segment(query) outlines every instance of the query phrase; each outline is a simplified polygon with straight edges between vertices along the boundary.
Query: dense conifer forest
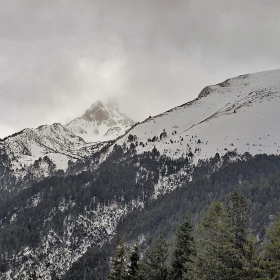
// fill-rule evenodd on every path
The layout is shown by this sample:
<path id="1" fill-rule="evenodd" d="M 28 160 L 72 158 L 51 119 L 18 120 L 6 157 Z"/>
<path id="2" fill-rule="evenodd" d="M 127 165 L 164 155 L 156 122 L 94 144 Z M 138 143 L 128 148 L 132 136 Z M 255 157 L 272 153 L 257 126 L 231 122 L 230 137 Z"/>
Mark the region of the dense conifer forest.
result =
<path id="1" fill-rule="evenodd" d="M 206 227 L 206 219 L 210 219 L 208 212 L 212 211 L 218 219 L 225 220 L 223 226 L 227 228 L 228 219 L 235 213 L 230 212 L 231 194 L 235 189 L 246 199 L 247 227 L 251 229 L 246 235 L 246 241 L 256 244 L 256 249 L 265 248 L 268 238 L 266 227 L 272 227 L 277 213 L 280 208 L 280 156 L 257 155 L 253 157 L 248 153 L 236 160 L 231 160 L 237 155 L 231 152 L 222 157 L 218 154 L 206 161 L 200 161 L 196 167 L 191 166 L 191 155 L 177 159 L 171 159 L 160 154 L 156 149 L 139 155 L 135 153 L 133 147 L 124 148 L 116 145 L 113 152 L 108 159 L 100 164 L 99 168 L 66 177 L 54 176 L 43 180 L 24 190 L 14 198 L 8 199 L 1 204 L 0 209 L 1 228 L 0 233 L 0 272 L 5 272 L 19 261 L 24 261 L 24 255 L 22 248 L 36 248 L 44 237 L 54 231 L 63 241 L 67 219 L 78 219 L 80 215 L 86 215 L 89 220 L 94 219 L 94 211 L 108 207 L 113 203 L 117 203 L 119 207 L 127 207 L 129 210 L 126 215 L 121 216 L 114 234 L 110 236 L 102 227 L 96 229 L 98 238 L 82 257 L 76 261 L 62 278 L 52 275 L 52 279 L 78 280 L 83 279 L 99 280 L 106 279 L 112 268 L 112 258 L 121 239 L 125 249 L 133 255 L 126 256 L 130 261 L 125 261 L 128 266 L 132 266 L 139 254 L 141 266 L 149 266 L 152 262 L 152 251 L 154 247 L 167 253 L 161 261 L 164 271 L 162 277 L 170 276 L 171 266 L 178 262 L 171 253 L 173 248 L 175 255 L 181 254 L 177 244 L 176 233 L 188 212 L 190 224 L 195 230 L 190 232 L 190 238 L 194 238 L 196 259 L 200 248 L 206 247 L 198 241 L 199 228 Z M 154 188 L 161 176 L 171 176 L 178 173 L 175 184 L 181 186 L 163 193 L 153 200 Z M 83 239 L 85 234 L 79 227 L 75 229 L 75 238 Z M 14 256 L 20 252 L 23 256 L 23 260 L 17 260 Z M 137 269 L 131 267 L 130 275 Z M 62 204 L 71 206 L 60 209 Z M 225 246 L 229 246 L 229 240 L 225 240 Z M 30 275 L 35 275 L 36 271 L 30 271 Z M 173 273 L 183 275 L 182 271 Z"/>
<path id="2" fill-rule="evenodd" d="M 272 227 L 266 232 L 266 242 L 260 241 L 257 237 L 253 235 L 252 229 L 248 227 L 250 218 L 248 211 L 248 204 L 244 196 L 240 194 L 236 189 L 230 195 L 228 206 L 218 201 L 213 202 L 199 222 L 197 226 L 193 228 L 192 223 L 187 214 L 182 223 L 177 230 L 175 235 L 175 239 L 173 243 L 168 243 L 162 235 L 153 240 L 152 243 L 145 251 L 142 258 L 140 258 L 139 246 L 135 244 L 132 250 L 128 253 L 123 239 L 121 239 L 116 250 L 115 256 L 111 262 L 110 272 L 107 278 L 109 280 L 123 279 L 132 280 L 151 280 L 155 279 L 162 280 L 177 279 L 175 280 L 206 279 L 279 279 L 280 275 L 280 213 L 274 217 L 274 221 Z"/>
<path id="3" fill-rule="evenodd" d="M 136 243 L 141 256 L 145 255 L 146 250 L 162 235 L 169 245 L 169 253 L 166 259 L 169 269 L 173 263 L 171 249 L 176 243 L 176 232 L 184 220 L 187 212 L 194 230 L 202 227 L 201 223 L 208 217 L 207 212 L 211 211 L 221 216 L 225 224 L 232 214 L 228 208 L 232 203 L 230 199 L 232 193 L 236 189 L 238 193 L 246 202 L 246 246 L 253 246 L 258 253 L 263 251 L 268 240 L 267 227 L 271 228 L 274 224 L 275 218 L 280 208 L 280 156 L 274 156 L 260 155 L 253 157 L 247 154 L 245 160 L 240 160 L 230 163 L 224 157 L 223 164 L 216 172 L 211 174 L 212 167 L 220 161 L 219 155 L 207 162 L 201 163 L 199 168 L 194 170 L 193 180 L 170 192 L 155 200 L 148 200 L 142 208 L 137 208 L 122 219 L 117 228 L 115 237 L 104 243 L 102 247 L 96 247 L 89 249 L 83 257 L 73 264 L 72 268 L 68 271 L 63 279 L 81 279 L 82 275 L 87 279 L 106 279 L 112 266 L 111 258 L 115 255 L 119 241 L 123 238 L 127 251 L 133 252 L 132 248 Z M 238 279 L 250 279 L 248 278 L 234 278 Z M 213 201 L 219 201 L 215 205 Z"/>

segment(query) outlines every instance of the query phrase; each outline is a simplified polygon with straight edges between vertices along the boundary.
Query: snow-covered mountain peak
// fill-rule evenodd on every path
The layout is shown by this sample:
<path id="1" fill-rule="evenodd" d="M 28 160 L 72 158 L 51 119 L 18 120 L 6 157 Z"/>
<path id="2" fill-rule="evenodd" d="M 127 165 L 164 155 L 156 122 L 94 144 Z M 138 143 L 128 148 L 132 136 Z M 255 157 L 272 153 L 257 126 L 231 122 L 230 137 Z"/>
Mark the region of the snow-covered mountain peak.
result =
<path id="1" fill-rule="evenodd" d="M 199 93 L 198 97 L 200 98 L 205 96 L 218 89 L 223 89 L 223 94 L 231 92 L 233 88 L 236 92 L 238 88 L 243 94 L 247 94 L 249 90 L 253 91 L 261 87 L 266 89 L 270 88 L 274 88 L 280 84 L 279 75 L 280 77 L 280 69 L 276 70 L 267 71 L 250 74 L 241 75 L 228 79 L 222 82 L 215 85 L 207 86 Z"/>
<path id="2" fill-rule="evenodd" d="M 118 140 L 117 144 L 135 147 L 135 151 L 139 153 L 150 151 L 155 147 L 162 154 L 177 158 L 182 156 L 193 155 L 193 159 L 196 163 L 200 159 L 204 159 L 215 156 L 216 152 L 222 155 L 232 150 L 240 154 L 248 152 L 254 155 L 262 153 L 273 154 L 278 154 L 280 150 L 279 144 L 280 134 L 279 112 L 280 104 L 280 70 L 269 71 L 235 77 L 216 85 L 212 85 L 204 88 L 196 99 L 177 107 L 157 116 L 149 118 L 142 123 L 132 128 L 125 136 Z M 130 144 L 134 141 L 134 146 Z"/>
<path id="3" fill-rule="evenodd" d="M 83 118 L 89 121 L 94 121 L 98 122 L 107 121 L 110 117 L 112 114 L 112 110 L 107 106 L 100 100 L 99 100 L 92 104 L 90 108 L 86 110 L 86 111 L 81 118 Z M 113 113 L 114 115 L 114 110 Z"/>
<path id="4" fill-rule="evenodd" d="M 67 124 L 66 127 L 75 134 L 81 137 L 88 142 L 95 142 L 111 140 L 121 135 L 132 126 L 134 122 L 124 114 L 119 111 L 116 106 L 114 106 L 111 104 L 105 104 L 99 100 L 94 103 L 91 106 L 81 117 L 76 118 Z"/>
<path id="5" fill-rule="evenodd" d="M 55 123 L 51 125 L 42 125 L 37 128 L 26 128 L 16 133 L 0 140 L 0 157 L 2 154 L 5 161 L 0 163 L 0 175 L 1 173 L 1 164 L 11 172 L 17 179 L 23 178 L 27 176 L 38 179 L 50 176 L 59 170 L 65 172 L 69 166 L 69 162 L 73 163 L 77 160 L 82 160 L 94 152 L 106 145 L 106 141 L 114 139 L 123 134 L 133 125 L 133 121 L 120 112 L 113 106 L 106 105 L 99 100 L 93 104 L 81 117 L 75 119 L 65 126 L 59 123 Z M 100 141 L 105 141 L 100 143 L 95 143 Z"/>

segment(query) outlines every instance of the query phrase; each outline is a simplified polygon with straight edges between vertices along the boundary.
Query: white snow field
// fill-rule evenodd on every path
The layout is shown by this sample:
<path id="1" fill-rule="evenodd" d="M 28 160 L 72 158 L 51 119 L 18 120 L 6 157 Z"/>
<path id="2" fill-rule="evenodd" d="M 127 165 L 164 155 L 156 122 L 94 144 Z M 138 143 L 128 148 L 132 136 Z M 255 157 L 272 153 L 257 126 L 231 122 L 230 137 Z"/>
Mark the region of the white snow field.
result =
<path id="1" fill-rule="evenodd" d="M 206 87 L 195 100 L 179 106 L 164 113 L 147 119 L 140 124 L 132 128 L 127 134 L 117 141 L 117 144 L 122 145 L 125 143 L 129 146 L 128 134 L 136 135 L 138 141 L 137 152 L 149 151 L 155 146 L 158 151 L 162 154 L 176 158 L 187 155 L 190 151 L 194 154 L 194 162 L 203 159 L 213 157 L 217 152 L 221 155 L 229 151 L 236 151 L 239 155 L 248 152 L 253 155 L 265 153 L 268 154 L 279 154 L 280 148 L 280 70 L 274 70 L 255 74 L 243 75 L 227 80 L 220 84 Z M 167 137 L 160 139 L 160 135 L 165 130 Z M 153 142 L 149 142 L 155 135 L 159 139 Z M 138 144 L 141 142 L 145 145 L 143 146 Z"/>

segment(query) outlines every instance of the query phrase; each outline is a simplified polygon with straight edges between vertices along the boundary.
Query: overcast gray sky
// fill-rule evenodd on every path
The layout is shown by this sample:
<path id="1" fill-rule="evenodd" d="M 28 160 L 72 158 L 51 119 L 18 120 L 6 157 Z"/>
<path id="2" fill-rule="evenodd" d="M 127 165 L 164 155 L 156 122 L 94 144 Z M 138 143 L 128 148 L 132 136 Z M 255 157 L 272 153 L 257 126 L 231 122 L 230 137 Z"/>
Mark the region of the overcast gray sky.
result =
<path id="1" fill-rule="evenodd" d="M 217 83 L 236 75 L 280 68 L 280 0 L 274 0 L 135 0 L 50 0 L 46 1 L 30 0 L 1 0 L 0 7 L 0 138 L 27 127 L 34 127 L 55 122 L 64 122 L 82 114 L 96 99 L 113 100 L 119 103 L 120 110 L 135 120 L 140 121 L 151 115 L 155 115 L 195 98 L 204 86 Z"/>

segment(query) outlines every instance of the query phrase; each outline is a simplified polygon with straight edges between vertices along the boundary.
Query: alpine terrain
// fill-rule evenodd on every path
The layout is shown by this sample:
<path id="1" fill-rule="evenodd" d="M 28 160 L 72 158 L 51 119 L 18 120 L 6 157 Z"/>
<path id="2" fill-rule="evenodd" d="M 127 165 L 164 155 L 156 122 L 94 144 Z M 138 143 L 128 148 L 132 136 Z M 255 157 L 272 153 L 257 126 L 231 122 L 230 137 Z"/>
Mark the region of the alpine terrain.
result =
<path id="1" fill-rule="evenodd" d="M 101 101 L 97 101 L 86 111 L 82 117 L 76 118 L 64 126 L 58 122 L 51 125 L 42 125 L 35 129 L 27 128 L 19 132 L 0 140 L 0 155 L 1 159 L 0 166 L 0 178 L 2 179 L 0 189 L 3 194 L 0 200 L 7 196 L 13 195 L 14 192 L 17 193 L 22 189 L 27 187 L 31 182 L 40 180 L 53 175 L 60 176 L 70 171 L 74 163 L 78 161 L 84 161 L 86 157 L 91 156 L 93 152 L 97 152 L 103 147 L 107 145 L 109 141 L 116 138 L 126 132 L 134 123 L 134 122 L 111 105 L 105 105 Z"/>
<path id="2" fill-rule="evenodd" d="M 124 114 L 119 111 L 114 104 L 105 105 L 101 101 L 97 101 L 80 117 L 76 118 L 68 123 L 66 126 L 70 131 L 77 135 L 81 137 L 87 142 L 108 141 L 116 138 L 121 135 L 135 123 Z"/>
<path id="3" fill-rule="evenodd" d="M 128 247 L 137 242 L 143 250 L 149 245 L 152 238 L 162 232 L 170 241 L 174 239 L 173 233 L 187 210 L 195 224 L 215 199 L 226 200 L 227 195 L 237 187 L 250 198 L 251 223 L 259 239 L 263 238 L 265 229 L 280 206 L 280 146 L 280 124 L 279 119 L 280 97 L 280 69 L 253 74 L 243 75 L 229 79 L 219 84 L 205 87 L 194 100 L 136 124 L 113 107 L 97 101 L 81 116 L 64 125 L 60 124 L 46 125 L 33 129 L 25 129 L 0 141 L 0 177 L 1 181 L 0 236 L 0 263 L 1 279 L 27 279 L 35 274 L 40 279 L 105 279 L 108 274 L 110 261 L 119 237 L 124 236 Z"/>

